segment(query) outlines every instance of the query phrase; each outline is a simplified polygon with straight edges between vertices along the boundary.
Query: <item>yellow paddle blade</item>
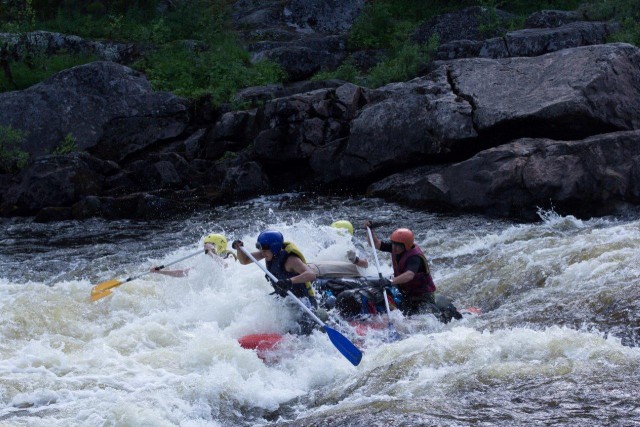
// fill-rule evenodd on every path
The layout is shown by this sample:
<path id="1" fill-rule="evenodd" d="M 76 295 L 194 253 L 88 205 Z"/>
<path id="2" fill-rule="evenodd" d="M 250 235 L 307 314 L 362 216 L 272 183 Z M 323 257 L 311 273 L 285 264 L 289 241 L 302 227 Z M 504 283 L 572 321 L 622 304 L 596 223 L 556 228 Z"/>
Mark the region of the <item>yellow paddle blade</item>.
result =
<path id="1" fill-rule="evenodd" d="M 91 293 L 92 295 L 101 293 L 106 290 L 116 287 L 122 284 L 124 282 L 114 279 L 107 281 L 98 284 L 91 289 Z"/>
<path id="2" fill-rule="evenodd" d="M 103 292 L 93 293 L 92 291 L 91 298 L 93 302 L 94 302 L 111 294 L 112 294 L 112 291 L 108 290 L 104 290 Z"/>

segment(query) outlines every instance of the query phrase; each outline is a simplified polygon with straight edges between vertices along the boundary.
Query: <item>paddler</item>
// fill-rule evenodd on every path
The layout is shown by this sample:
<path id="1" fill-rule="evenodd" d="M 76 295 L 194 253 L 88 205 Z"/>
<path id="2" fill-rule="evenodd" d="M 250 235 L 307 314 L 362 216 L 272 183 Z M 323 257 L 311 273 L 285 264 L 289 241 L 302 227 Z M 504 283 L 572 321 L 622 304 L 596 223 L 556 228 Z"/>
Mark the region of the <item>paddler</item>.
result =
<path id="1" fill-rule="evenodd" d="M 221 234 L 213 233 L 215 234 L 210 234 L 205 237 L 203 243 L 205 251 L 213 260 L 216 264 L 226 268 L 228 260 L 236 260 L 235 254 L 231 251 L 227 250 L 227 240 L 225 236 Z M 184 277 L 188 276 L 189 271 L 191 268 L 172 270 L 159 269 L 155 266 L 149 271 L 156 273 L 176 277 Z"/>
<path id="2" fill-rule="evenodd" d="M 375 248 L 381 251 L 391 253 L 394 275 L 391 280 L 381 279 L 380 286 L 395 286 L 402 295 L 401 311 L 406 315 L 433 313 L 446 320 L 452 318 L 460 319 L 463 317 L 451 303 L 446 309 L 449 313 L 441 313 L 442 309 L 436 304 L 435 295 L 436 287 L 432 278 L 428 262 L 423 252 L 414 240 L 414 234 L 409 228 L 399 228 L 392 232 L 389 241 L 380 241 L 374 231 L 372 222 L 368 220 L 364 222 L 364 227 L 371 229 Z"/>
<path id="3" fill-rule="evenodd" d="M 308 307 L 313 310 L 317 309 L 317 303 L 311 283 L 316 279 L 316 275 L 306 263 L 304 256 L 294 243 L 285 241 L 281 232 L 272 230 L 267 230 L 260 233 L 257 239 L 256 247 L 258 251 L 250 253 L 257 260 L 265 259 L 267 270 L 279 280 L 274 283 L 270 280 L 276 294 L 283 298 L 287 297 L 287 291 L 290 291 Z M 300 327 L 300 333 L 306 335 L 311 333 L 315 325 L 312 319 L 299 308 L 298 320 Z M 236 239 L 232 244 L 232 248 L 237 250 L 237 259 L 242 265 L 253 263 L 239 248 L 244 245 L 242 241 Z"/>

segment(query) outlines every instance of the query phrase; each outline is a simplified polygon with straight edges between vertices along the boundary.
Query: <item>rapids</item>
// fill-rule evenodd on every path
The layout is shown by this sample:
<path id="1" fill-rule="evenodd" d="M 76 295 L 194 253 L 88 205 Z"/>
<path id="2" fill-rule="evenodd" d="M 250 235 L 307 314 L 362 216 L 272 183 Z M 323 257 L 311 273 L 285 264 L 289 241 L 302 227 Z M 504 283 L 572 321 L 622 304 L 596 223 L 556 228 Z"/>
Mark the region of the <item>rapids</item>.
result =
<path id="1" fill-rule="evenodd" d="M 587 220 L 542 211 L 537 223 L 521 223 L 469 215 L 450 216 L 409 209 L 375 199 L 328 198 L 303 193 L 260 198 L 171 221 L 157 222 L 93 220 L 44 224 L 7 218 L 0 223 L 0 426 L 249 426 L 269 424 L 307 426 L 436 425 L 440 426 L 493 425 L 640 425 L 640 297 L 640 212 Z M 367 239 L 359 224 L 370 217 L 380 237 L 387 237 L 395 226 L 408 226 L 416 232 L 416 239 L 427 254 L 438 290 L 454 298 L 456 307 L 479 306 L 484 314 L 443 325 L 429 315 L 408 319 L 393 311 L 393 322 L 405 338 L 392 344 L 384 341 L 384 333 L 373 333 L 355 343 L 365 352 L 361 365 L 353 367 L 320 331 L 308 337 L 287 337 L 284 347 L 266 364 L 252 351 L 240 348 L 236 338 L 250 333 L 285 332 L 294 320 L 285 302 L 274 298 L 262 272 L 256 266 L 231 263 L 224 269 L 203 254 L 174 267 L 191 268 L 188 278 L 149 274 L 116 288 L 112 295 L 93 303 L 89 299 L 90 288 L 101 281 L 131 277 L 200 249 L 204 235 L 217 232 L 252 247 L 260 230 L 274 227 L 299 246 L 309 260 L 343 259 L 352 242 L 328 225 L 336 219 L 352 220 L 359 240 Z M 392 274 L 389 256 L 379 253 L 384 274 Z M 367 272 L 376 275 L 373 261 Z"/>

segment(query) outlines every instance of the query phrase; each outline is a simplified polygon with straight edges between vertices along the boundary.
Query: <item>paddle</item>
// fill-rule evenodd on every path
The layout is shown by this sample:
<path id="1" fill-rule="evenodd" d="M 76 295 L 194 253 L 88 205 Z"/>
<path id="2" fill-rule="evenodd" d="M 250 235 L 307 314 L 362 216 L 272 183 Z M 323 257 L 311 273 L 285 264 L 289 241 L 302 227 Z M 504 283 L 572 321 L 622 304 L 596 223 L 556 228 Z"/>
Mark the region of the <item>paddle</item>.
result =
<path id="1" fill-rule="evenodd" d="M 383 288 L 383 293 L 385 305 L 388 317 L 389 334 L 389 338 L 391 341 L 395 341 L 399 339 L 399 336 L 394 326 L 391 321 L 391 317 L 389 305 L 387 295 L 386 288 Z M 375 245 L 370 227 L 366 226 L 367 230 L 370 244 L 372 249 L 379 277 L 381 279 L 383 278 L 380 267 Z"/>
<path id="2" fill-rule="evenodd" d="M 120 280 L 114 279 L 97 284 L 91 290 L 91 297 L 92 301 L 96 301 L 109 295 L 112 293 L 111 289 L 114 288 L 148 274 L 152 273 L 152 271 L 148 271 L 138 275 L 130 277 L 125 280 Z M 202 253 L 204 253 L 200 249 L 199 251 L 191 254 L 167 264 L 155 267 L 154 270 L 158 271 L 177 263 Z M 207 249 L 203 251 L 207 254 Z"/>
<path id="3" fill-rule="evenodd" d="M 355 366 L 359 364 L 362 358 L 362 352 L 349 340 L 337 331 L 329 327 L 320 319 L 301 301 L 289 290 L 287 293 L 312 319 L 320 325 L 327 334 L 334 345 L 341 353 L 344 356 Z M 278 281 L 278 279 L 253 257 L 251 253 L 247 251 L 244 247 L 240 246 L 239 249 L 250 259 L 267 274 L 274 283 Z"/>

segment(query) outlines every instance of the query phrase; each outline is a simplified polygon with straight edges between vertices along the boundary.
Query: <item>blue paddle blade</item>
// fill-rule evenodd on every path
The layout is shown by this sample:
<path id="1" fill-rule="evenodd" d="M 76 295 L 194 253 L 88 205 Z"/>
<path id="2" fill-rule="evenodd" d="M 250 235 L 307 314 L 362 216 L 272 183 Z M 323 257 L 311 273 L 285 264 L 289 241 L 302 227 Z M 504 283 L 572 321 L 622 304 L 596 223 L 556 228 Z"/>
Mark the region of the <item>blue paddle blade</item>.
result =
<path id="1" fill-rule="evenodd" d="M 391 323 L 389 323 L 389 336 L 388 334 L 389 340 L 390 342 L 396 341 L 400 339 L 400 337 L 398 333 L 395 329 L 394 325 Z"/>
<path id="2" fill-rule="evenodd" d="M 325 325 L 323 327 L 325 331 L 336 348 L 355 366 L 359 364 L 362 358 L 362 352 L 350 341 L 339 332 Z"/>

